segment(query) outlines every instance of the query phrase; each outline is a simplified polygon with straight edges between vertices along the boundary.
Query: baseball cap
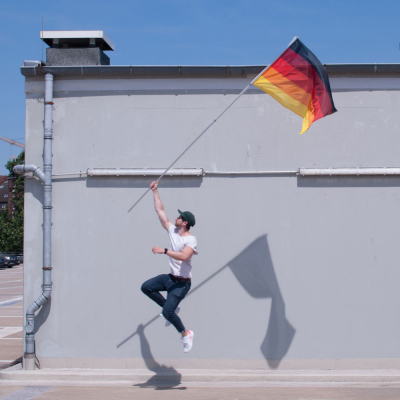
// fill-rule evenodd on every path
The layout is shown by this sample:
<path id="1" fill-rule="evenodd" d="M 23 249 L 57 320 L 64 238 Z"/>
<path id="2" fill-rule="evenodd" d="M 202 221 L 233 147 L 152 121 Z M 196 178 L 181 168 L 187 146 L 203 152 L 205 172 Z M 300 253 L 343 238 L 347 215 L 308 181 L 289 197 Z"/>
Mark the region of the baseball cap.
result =
<path id="1" fill-rule="evenodd" d="M 187 221 L 189 226 L 194 226 L 195 224 L 195 218 L 193 214 L 191 212 L 187 211 L 182 212 L 182 211 L 178 209 L 179 214 Z"/>

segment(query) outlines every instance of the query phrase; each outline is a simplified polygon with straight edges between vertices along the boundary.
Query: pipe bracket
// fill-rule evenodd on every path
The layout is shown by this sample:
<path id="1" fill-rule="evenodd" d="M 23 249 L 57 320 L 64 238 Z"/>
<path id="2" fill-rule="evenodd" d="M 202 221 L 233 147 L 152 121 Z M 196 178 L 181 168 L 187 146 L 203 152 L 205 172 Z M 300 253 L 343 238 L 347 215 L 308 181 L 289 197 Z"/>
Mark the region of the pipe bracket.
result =
<path id="1" fill-rule="evenodd" d="M 25 331 L 28 335 L 29 334 L 33 333 L 34 329 L 34 328 L 33 324 L 32 324 L 28 322 L 25 326 Z"/>

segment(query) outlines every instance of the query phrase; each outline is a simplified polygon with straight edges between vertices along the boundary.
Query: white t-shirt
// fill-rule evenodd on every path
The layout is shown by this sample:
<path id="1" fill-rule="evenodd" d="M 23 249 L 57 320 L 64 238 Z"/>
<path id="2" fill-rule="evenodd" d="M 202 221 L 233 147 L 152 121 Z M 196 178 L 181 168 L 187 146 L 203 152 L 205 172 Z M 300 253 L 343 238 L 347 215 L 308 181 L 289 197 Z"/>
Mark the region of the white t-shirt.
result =
<path id="1" fill-rule="evenodd" d="M 185 246 L 189 246 L 194 250 L 194 254 L 198 255 L 197 246 L 197 241 L 195 236 L 180 236 L 178 233 L 178 228 L 173 225 L 168 226 L 168 231 L 170 242 L 170 250 L 178 252 L 182 252 Z M 192 256 L 186 261 L 179 261 L 169 257 L 169 261 L 172 275 L 187 278 L 192 278 L 191 271 L 192 268 L 191 263 Z"/>

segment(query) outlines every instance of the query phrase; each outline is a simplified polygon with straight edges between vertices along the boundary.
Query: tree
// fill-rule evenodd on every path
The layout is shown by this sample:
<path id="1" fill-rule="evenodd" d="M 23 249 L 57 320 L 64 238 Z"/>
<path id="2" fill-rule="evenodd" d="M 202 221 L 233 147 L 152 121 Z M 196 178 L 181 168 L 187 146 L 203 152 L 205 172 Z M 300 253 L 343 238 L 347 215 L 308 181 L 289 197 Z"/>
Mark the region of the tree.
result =
<path id="1" fill-rule="evenodd" d="M 12 183 L 13 197 L 11 201 L 13 206 L 11 210 L 6 209 L 6 211 L 0 214 L 0 252 L 19 252 L 23 251 L 23 233 L 24 211 L 24 177 L 17 175 L 13 172 L 13 168 L 15 165 L 24 164 L 24 149 L 18 157 L 6 163 L 5 167 L 9 170 L 9 177 L 12 177 Z"/>

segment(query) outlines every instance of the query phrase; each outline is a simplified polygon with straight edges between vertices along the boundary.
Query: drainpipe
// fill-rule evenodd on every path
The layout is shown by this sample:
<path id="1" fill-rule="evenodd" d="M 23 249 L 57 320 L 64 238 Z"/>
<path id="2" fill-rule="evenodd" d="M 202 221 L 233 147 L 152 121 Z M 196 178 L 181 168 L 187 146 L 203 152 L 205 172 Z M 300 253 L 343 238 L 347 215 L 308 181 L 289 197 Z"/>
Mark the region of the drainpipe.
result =
<path id="1" fill-rule="evenodd" d="M 45 176 L 41 170 L 40 169 L 40 168 L 32 164 L 26 164 L 24 165 L 15 165 L 13 169 L 14 173 L 18 174 L 22 174 L 30 172 L 32 172 L 34 176 L 36 176 L 43 184 L 45 181 Z"/>
<path id="2" fill-rule="evenodd" d="M 31 304 L 26 313 L 25 338 L 26 344 L 24 358 L 24 370 L 34 370 L 35 366 L 35 328 L 34 324 L 35 320 L 35 313 L 50 299 L 52 286 L 51 277 L 51 220 L 52 198 L 52 117 L 53 95 L 53 75 L 46 73 L 45 79 L 44 116 L 44 139 L 43 166 L 44 164 L 43 172 L 37 167 L 33 165 L 19 165 L 14 167 L 14 172 L 20 174 L 26 172 L 31 172 L 43 182 L 44 192 L 43 215 L 43 277 L 42 294 Z"/>

